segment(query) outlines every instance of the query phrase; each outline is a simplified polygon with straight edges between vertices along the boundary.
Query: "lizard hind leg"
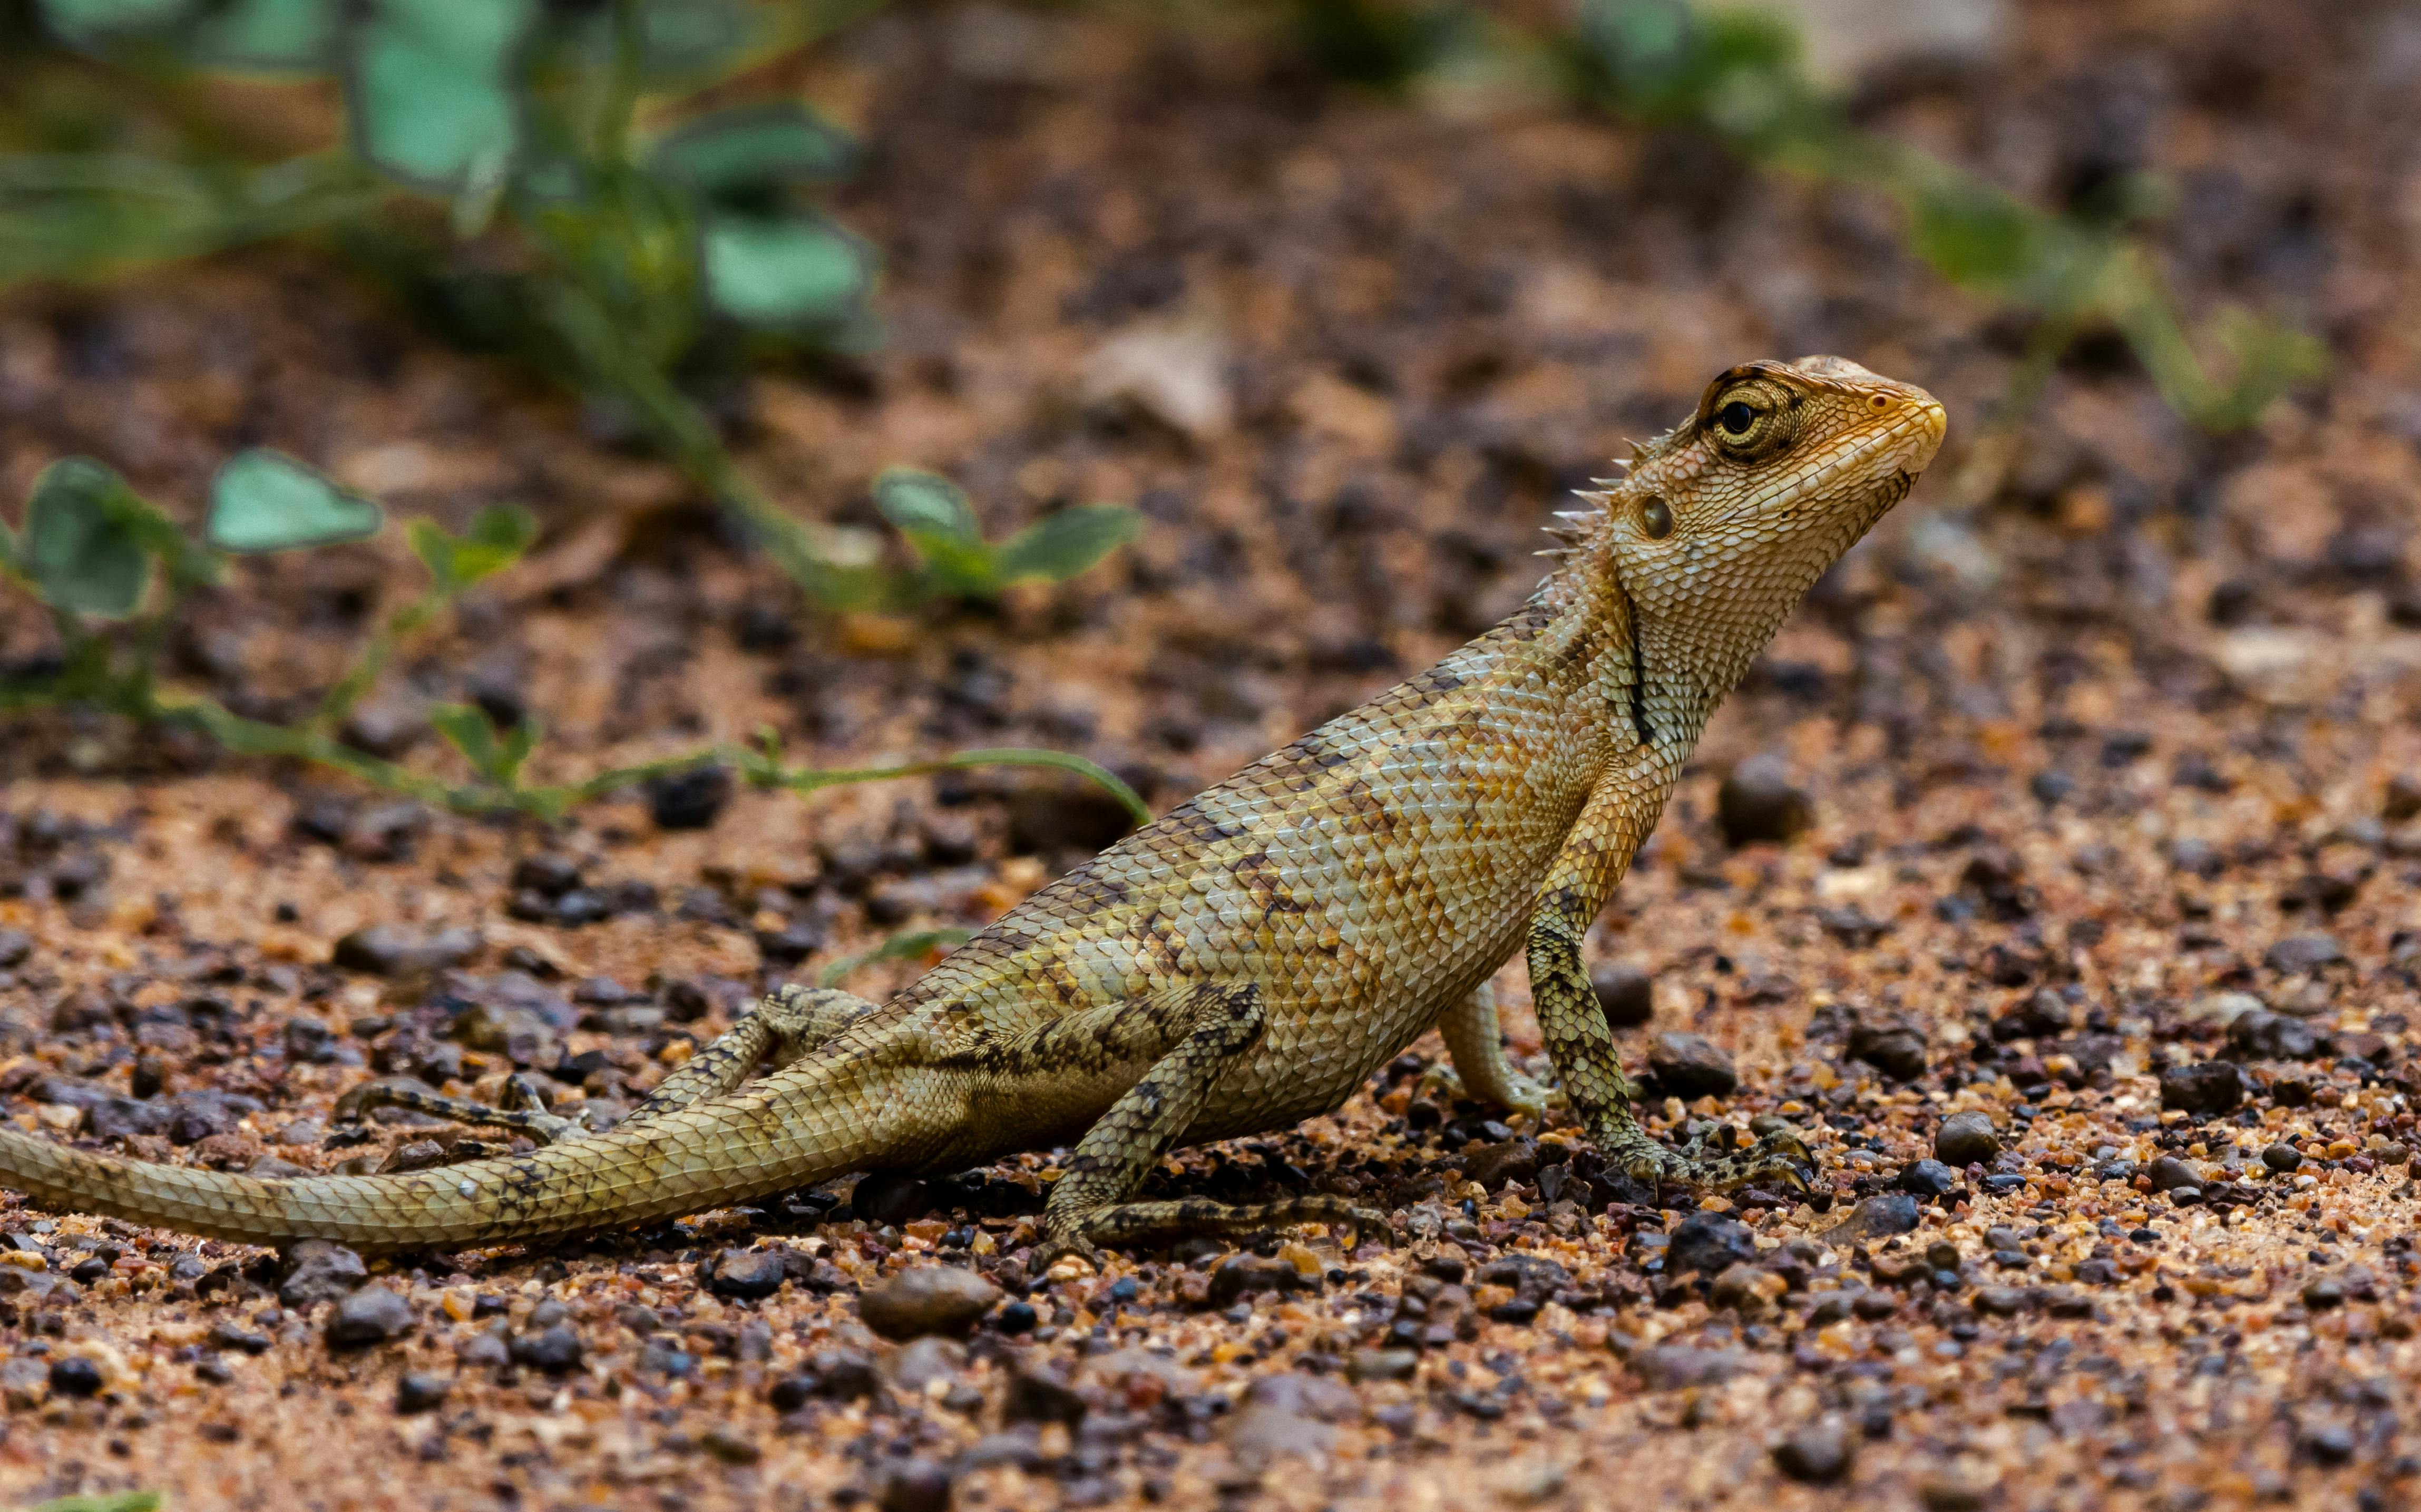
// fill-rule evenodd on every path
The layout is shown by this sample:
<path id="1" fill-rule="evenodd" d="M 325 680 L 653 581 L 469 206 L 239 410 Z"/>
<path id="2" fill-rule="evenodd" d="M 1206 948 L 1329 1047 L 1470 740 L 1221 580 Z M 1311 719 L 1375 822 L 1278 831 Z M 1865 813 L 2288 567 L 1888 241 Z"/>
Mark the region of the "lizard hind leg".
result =
<path id="1" fill-rule="evenodd" d="M 547 1113 L 544 1098 L 526 1075 L 516 1074 L 505 1082 L 502 1105 L 492 1105 L 435 1092 L 417 1083 L 402 1078 L 383 1078 L 360 1084 L 346 1092 L 334 1106 L 334 1116 L 340 1122 L 359 1121 L 372 1107 L 399 1107 L 464 1124 L 514 1130 L 543 1146 L 589 1132 L 583 1119 Z"/>
<path id="2" fill-rule="evenodd" d="M 1306 1196 L 1272 1203 L 1234 1206 L 1203 1200 L 1137 1202 L 1125 1200 L 1188 1129 L 1224 1075 L 1259 1040 L 1266 1016 L 1257 986 L 1205 983 L 1190 991 L 1180 1005 L 1182 1037 L 1083 1136 L 1048 1200 L 1034 1265 L 1038 1271 L 1069 1252 L 1097 1258 L 1098 1248 L 1184 1232 L 1248 1229 L 1310 1222 L 1347 1222 L 1364 1230 L 1387 1228 L 1385 1217 L 1329 1196 Z"/>
<path id="3" fill-rule="evenodd" d="M 626 1123 L 656 1115 L 736 1090 L 761 1063 L 782 1068 L 814 1052 L 877 1005 L 846 991 L 788 985 L 761 999 L 728 1030 L 695 1053 L 633 1108 Z"/>

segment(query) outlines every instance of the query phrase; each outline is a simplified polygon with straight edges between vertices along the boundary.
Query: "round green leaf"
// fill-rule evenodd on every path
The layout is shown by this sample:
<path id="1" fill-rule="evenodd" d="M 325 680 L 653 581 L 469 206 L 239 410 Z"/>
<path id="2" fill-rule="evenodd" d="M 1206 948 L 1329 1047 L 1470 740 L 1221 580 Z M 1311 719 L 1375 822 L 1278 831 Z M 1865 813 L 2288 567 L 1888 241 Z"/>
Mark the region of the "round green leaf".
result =
<path id="1" fill-rule="evenodd" d="M 856 157 L 855 144 L 847 134 L 796 102 L 783 101 L 718 113 L 688 123 L 665 136 L 654 149 L 653 162 L 658 174 L 710 197 L 737 195 L 789 182 L 836 179 L 852 170 Z"/>
<path id="2" fill-rule="evenodd" d="M 319 473 L 282 454 L 258 449 L 241 452 L 223 465 L 212 483 L 207 538 L 213 546 L 233 553 L 270 553 L 361 539 L 376 534 L 383 525 L 383 512 L 375 502 L 341 489 Z"/>
<path id="3" fill-rule="evenodd" d="M 1100 505 L 1069 507 L 1043 518 L 1001 544 L 996 553 L 996 568 L 1002 582 L 1040 579 L 1059 582 L 1090 569 L 1117 547 L 1133 539 L 1140 530 L 1140 517 L 1132 510 L 1120 506 Z"/>
<path id="4" fill-rule="evenodd" d="M 703 232 L 703 262 L 711 304 L 719 313 L 748 325 L 777 329 L 792 329 L 841 321 L 858 303 L 870 282 L 871 255 L 855 237 L 820 216 L 774 219 L 726 214 L 710 217 Z"/>
<path id="5" fill-rule="evenodd" d="M 134 613 L 148 583 L 150 561 L 139 516 L 148 509 L 113 470 L 89 459 L 72 458 L 52 464 L 37 478 L 29 504 L 21 552 L 23 570 L 37 583 L 45 600 L 59 609 L 115 619 Z"/>
<path id="6" fill-rule="evenodd" d="M 340 0 L 235 0 L 211 13 L 194 34 L 194 55 L 211 67 L 284 71 L 313 70 L 324 66 L 334 43 Z"/>
<path id="7" fill-rule="evenodd" d="M 871 488 L 878 510 L 894 525 L 911 536 L 927 535 L 956 541 L 974 542 L 979 539 L 979 522 L 966 493 L 948 478 L 915 468 L 893 466 L 879 475 Z"/>
<path id="8" fill-rule="evenodd" d="M 513 89 L 515 55 L 532 17 L 532 0 L 378 0 L 347 38 L 345 81 L 352 138 L 358 153 L 383 173 L 417 186 L 452 194 L 498 179 L 518 150 L 523 132 Z"/>

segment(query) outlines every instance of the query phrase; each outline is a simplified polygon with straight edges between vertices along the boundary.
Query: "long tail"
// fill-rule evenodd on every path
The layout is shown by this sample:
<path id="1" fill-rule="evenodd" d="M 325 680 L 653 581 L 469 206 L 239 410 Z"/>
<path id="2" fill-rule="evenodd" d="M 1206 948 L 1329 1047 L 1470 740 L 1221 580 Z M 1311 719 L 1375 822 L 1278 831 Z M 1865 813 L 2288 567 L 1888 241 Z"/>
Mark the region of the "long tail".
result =
<path id="1" fill-rule="evenodd" d="M 834 1085 L 835 1079 L 794 1068 L 731 1095 L 649 1118 L 636 1126 L 554 1145 L 525 1156 L 501 1157 L 404 1174 L 273 1179 L 215 1173 L 84 1152 L 0 1128 L 0 1185 L 59 1211 L 92 1212 L 213 1238 L 262 1245 L 320 1237 L 368 1253 L 493 1243 L 637 1224 L 806 1186 L 868 1166 L 879 1151 L 886 1119 L 856 1088 Z"/>

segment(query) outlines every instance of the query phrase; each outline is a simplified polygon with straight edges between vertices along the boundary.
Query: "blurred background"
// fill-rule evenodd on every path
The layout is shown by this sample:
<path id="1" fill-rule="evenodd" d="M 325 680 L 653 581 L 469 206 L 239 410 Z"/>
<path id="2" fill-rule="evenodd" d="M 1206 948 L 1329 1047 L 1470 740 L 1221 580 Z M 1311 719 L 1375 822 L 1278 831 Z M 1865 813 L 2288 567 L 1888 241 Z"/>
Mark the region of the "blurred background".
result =
<path id="1" fill-rule="evenodd" d="M 136 792 L 197 805 L 243 862 L 336 879 L 293 923 L 321 941 L 397 911 L 437 926 L 498 907 L 548 930 L 619 921 L 625 957 L 663 948 L 646 921 L 678 912 L 735 979 L 880 947 L 911 963 L 1039 879 L 1491 624 L 1537 581 L 1538 527 L 1612 457 L 1683 417 L 1709 376 L 1742 359 L 1834 351 L 1934 389 L 1952 408 L 1952 442 L 1916 496 L 1822 585 L 1710 738 L 1659 850 L 1675 888 L 1732 886 L 1709 858 L 1804 827 L 1853 862 L 1881 826 L 1916 848 L 2028 834 L 2069 850 L 2141 842 L 2162 939 L 2212 955 L 2145 973 L 2257 971 L 2268 935 L 2409 883 L 2421 429 L 2413 253 L 2421 233 L 2421 15 L 2407 6 L 2034 0 L 1058 5 L 609 0 L 12 0 L 0 30 L 0 504 L 10 578 L 0 606 L 0 777 L 50 796 L 15 813 L 15 890 L 32 899 L 144 898 L 84 838 Z M 400 880 L 538 841 L 589 859 L 457 906 Z M 1775 818 L 1725 829 L 1716 784 L 1749 753 L 1774 756 Z M 802 803 L 786 791 L 945 759 L 953 771 Z M 2014 949 L 2062 959 L 2058 927 L 2016 915 Z M 2238 901 L 2197 894 L 2238 864 L 2275 867 Z M 2138 892 L 2106 854 L 2074 868 L 2112 900 Z"/>

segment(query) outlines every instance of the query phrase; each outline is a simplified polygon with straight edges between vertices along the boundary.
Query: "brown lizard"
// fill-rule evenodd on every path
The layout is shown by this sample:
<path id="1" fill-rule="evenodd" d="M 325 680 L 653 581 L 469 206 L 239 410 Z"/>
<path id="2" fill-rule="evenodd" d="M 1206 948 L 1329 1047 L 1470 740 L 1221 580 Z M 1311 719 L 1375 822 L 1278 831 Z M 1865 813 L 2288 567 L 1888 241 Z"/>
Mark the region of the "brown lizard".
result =
<path id="1" fill-rule="evenodd" d="M 1488 980 L 1524 943 L 1539 1023 L 1571 1111 L 1611 1162 L 1636 1177 L 1708 1187 L 1803 1179 L 1805 1146 L 1785 1131 L 1741 1150 L 1672 1149 L 1648 1135 L 1584 970 L 1581 940 L 1653 826 L 1709 716 L 1812 583 L 1906 492 L 1943 440 L 1945 412 L 1929 394 L 1834 357 L 1736 366 L 1710 383 L 1694 414 L 1561 521 L 1555 566 L 1520 611 L 1429 669 L 1240 772 L 1038 892 L 881 1006 L 835 990 L 778 992 L 667 1079 L 617 1128 L 591 1134 L 532 1106 L 516 1112 L 377 1086 L 353 1095 L 529 1130 L 543 1148 L 409 1173 L 267 1179 L 111 1158 L 0 1129 L 0 1184 L 48 1204 L 257 1244 L 320 1237 L 371 1252 L 493 1243 L 660 1220 L 872 1170 L 955 1172 L 1018 1151 L 1076 1143 L 1043 1213 L 1045 1255 L 1180 1230 L 1386 1221 L 1325 1194 L 1251 1206 L 1132 1200 L 1170 1148 L 1282 1128 L 1338 1107 L 1423 1031 L 1439 1028 L 1465 1087 L 1481 1099 L 1537 1111 L 1542 1096 L 1506 1063 Z"/>

